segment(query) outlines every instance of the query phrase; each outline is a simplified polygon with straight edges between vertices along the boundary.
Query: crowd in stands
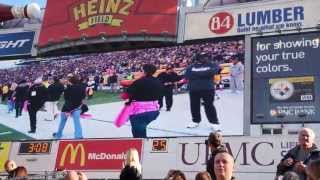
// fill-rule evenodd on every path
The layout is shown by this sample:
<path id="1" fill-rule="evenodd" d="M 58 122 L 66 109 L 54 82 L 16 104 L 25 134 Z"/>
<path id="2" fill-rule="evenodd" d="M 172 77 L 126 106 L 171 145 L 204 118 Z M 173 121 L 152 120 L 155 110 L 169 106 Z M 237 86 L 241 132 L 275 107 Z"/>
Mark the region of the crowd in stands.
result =
<path id="1" fill-rule="evenodd" d="M 302 128 L 299 132 L 298 140 L 299 142 L 297 146 L 288 151 L 288 152 L 278 164 L 275 180 L 320 180 L 320 152 L 315 143 L 315 134 L 313 130 L 309 128 Z M 227 150 L 223 144 L 223 141 L 220 132 L 211 132 L 206 143 L 211 153 L 208 161 L 206 164 L 206 171 L 198 172 L 194 179 L 197 180 L 235 180 L 233 172 L 235 167 L 235 160 L 231 154 Z M 126 154 L 126 159 L 124 160 L 123 167 L 119 175 L 119 180 L 143 180 L 143 168 L 141 164 L 138 151 L 131 147 Z M 8 174 L 8 178 L 12 178 L 27 179 L 28 175 L 27 168 L 22 166 L 17 166 L 13 160 L 7 160 L 4 167 Z M 88 179 L 84 172 L 64 171 L 64 180 L 84 180 Z M 187 180 L 186 176 L 182 170 L 172 169 L 168 173 L 164 180 Z"/>
<path id="2" fill-rule="evenodd" d="M 127 76 L 131 73 L 141 71 L 142 65 L 146 63 L 154 64 L 159 69 L 169 65 L 175 68 L 186 67 L 192 62 L 192 55 L 196 52 L 202 51 L 211 54 L 214 60 L 222 63 L 228 61 L 231 55 L 244 53 L 244 47 L 243 40 L 237 41 L 215 42 L 187 45 L 159 48 L 153 48 L 125 51 L 120 51 L 96 54 L 64 56 L 55 60 L 42 61 L 41 63 L 6 69 L 0 69 L 0 85 L 9 85 L 14 82 L 16 83 L 22 80 L 26 80 L 28 82 L 32 82 L 39 77 L 43 77 L 45 79 L 50 76 L 65 77 L 71 73 L 77 74 L 86 79 L 91 76 L 96 76 L 100 78 L 95 81 L 102 82 L 107 80 L 103 77 L 110 76 L 114 73 L 121 79 Z"/>

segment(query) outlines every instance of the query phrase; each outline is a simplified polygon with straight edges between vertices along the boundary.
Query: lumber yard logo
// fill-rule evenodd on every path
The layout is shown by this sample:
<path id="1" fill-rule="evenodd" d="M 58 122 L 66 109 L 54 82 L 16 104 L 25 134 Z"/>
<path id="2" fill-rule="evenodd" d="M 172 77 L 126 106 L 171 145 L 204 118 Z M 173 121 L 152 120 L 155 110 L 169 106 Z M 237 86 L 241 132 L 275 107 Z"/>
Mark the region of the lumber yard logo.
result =
<path id="1" fill-rule="evenodd" d="M 292 6 L 294 7 L 275 8 L 271 8 L 267 10 L 258 10 L 254 9 L 239 13 L 235 12 L 224 12 L 226 11 L 215 13 L 209 20 L 209 27 L 210 31 L 216 34 L 224 34 L 230 31 L 234 26 L 237 33 L 251 33 L 261 31 L 273 31 L 277 30 L 290 29 L 302 27 L 305 17 L 305 11 L 303 6 Z"/>
<path id="2" fill-rule="evenodd" d="M 111 26 L 116 27 L 120 27 L 123 21 L 122 17 L 130 15 L 130 10 L 134 4 L 134 0 L 89 0 L 72 6 L 72 14 L 75 22 L 77 23 L 79 31 L 87 29 L 97 24 L 102 24 Z"/>

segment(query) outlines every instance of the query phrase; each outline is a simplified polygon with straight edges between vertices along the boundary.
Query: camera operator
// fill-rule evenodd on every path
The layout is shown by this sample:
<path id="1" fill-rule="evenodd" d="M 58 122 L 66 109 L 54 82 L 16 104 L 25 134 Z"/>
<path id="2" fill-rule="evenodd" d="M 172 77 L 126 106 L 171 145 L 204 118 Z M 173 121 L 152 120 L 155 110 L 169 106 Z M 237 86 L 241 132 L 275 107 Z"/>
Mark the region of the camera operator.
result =
<path id="1" fill-rule="evenodd" d="M 222 143 L 222 137 L 221 133 L 217 132 L 214 132 L 210 133 L 208 138 L 205 143 L 209 147 L 210 151 L 210 157 L 206 164 L 206 169 L 207 171 L 210 175 L 212 179 L 212 180 L 216 180 L 216 177 L 214 171 L 214 161 L 216 154 L 218 154 L 220 152 L 227 152 L 226 148 Z"/>
<path id="2" fill-rule="evenodd" d="M 201 116 L 200 111 L 201 104 L 200 103 L 202 98 L 204 104 L 205 112 L 208 119 L 210 123 L 211 128 L 215 131 L 219 131 L 220 129 L 219 123 L 216 110 L 213 104 L 215 95 L 214 81 L 213 80 L 214 75 L 219 73 L 220 68 L 216 65 L 209 62 L 210 58 L 210 54 L 202 53 L 200 54 L 195 54 L 193 58 L 194 63 L 189 66 L 186 70 L 185 77 L 188 81 L 188 86 L 189 90 L 191 111 L 192 117 L 192 122 L 186 128 L 194 128 L 198 127 L 201 120 Z"/>

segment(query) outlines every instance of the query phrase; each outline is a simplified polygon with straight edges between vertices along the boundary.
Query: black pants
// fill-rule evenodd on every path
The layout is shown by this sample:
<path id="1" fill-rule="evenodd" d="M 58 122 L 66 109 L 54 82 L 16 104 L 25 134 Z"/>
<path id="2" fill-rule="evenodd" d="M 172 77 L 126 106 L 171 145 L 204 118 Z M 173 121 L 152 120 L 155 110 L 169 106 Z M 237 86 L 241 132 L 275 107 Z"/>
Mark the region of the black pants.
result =
<path id="1" fill-rule="evenodd" d="M 170 88 L 165 87 L 164 89 L 164 93 L 163 94 L 159 100 L 159 104 L 161 109 L 163 106 L 163 97 L 165 97 L 166 107 L 166 108 L 170 110 L 172 106 L 173 102 L 173 88 L 170 87 Z"/>
<path id="2" fill-rule="evenodd" d="M 213 104 L 214 100 L 215 92 L 211 90 L 209 91 L 203 91 L 191 92 L 189 93 L 190 97 L 191 110 L 192 118 L 193 122 L 198 123 L 201 121 L 200 106 L 201 108 L 201 99 L 203 100 L 204 104 L 205 112 L 209 122 L 213 124 L 219 124 L 219 123 L 216 110 Z"/>
<path id="3" fill-rule="evenodd" d="M 39 108 L 34 107 L 30 105 L 28 106 L 28 110 L 30 121 L 30 130 L 32 131 L 36 131 L 36 120 L 37 122 L 36 118 L 37 110 L 38 112 Z"/>
<path id="4" fill-rule="evenodd" d="M 16 101 L 15 103 L 16 117 L 21 116 L 22 112 L 23 104 L 25 102 L 21 101 Z"/>

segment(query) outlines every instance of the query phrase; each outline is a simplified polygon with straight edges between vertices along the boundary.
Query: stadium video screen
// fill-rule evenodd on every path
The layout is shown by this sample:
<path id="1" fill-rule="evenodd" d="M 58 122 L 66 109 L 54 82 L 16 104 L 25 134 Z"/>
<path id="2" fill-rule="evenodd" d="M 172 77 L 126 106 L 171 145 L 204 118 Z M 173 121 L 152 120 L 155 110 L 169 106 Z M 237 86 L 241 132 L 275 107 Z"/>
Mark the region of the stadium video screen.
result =
<path id="1" fill-rule="evenodd" d="M 194 63 L 194 53 L 207 54 L 210 62 L 221 69 L 211 78 L 215 88 L 214 95 L 214 102 L 221 129 L 226 135 L 243 135 L 243 91 L 244 39 L 235 40 L 204 42 L 199 42 L 191 44 L 158 48 L 153 48 L 92 54 L 84 54 L 42 58 L 12 60 L 0 62 L 1 103 L 0 108 L 0 140 L 51 139 L 57 138 L 57 130 L 61 127 L 61 118 L 67 119 L 59 138 L 63 139 L 84 138 L 108 138 L 133 137 L 130 119 L 120 127 L 116 127 L 114 122 L 123 108 L 126 101 L 122 99 L 125 91 L 133 82 L 144 75 L 141 71 L 143 64 L 148 63 L 155 65 L 157 69 L 155 77 L 172 67 L 179 78 L 172 82 L 173 102 L 168 112 L 165 96 L 163 100 L 163 106 L 158 117 L 147 126 L 147 137 L 207 136 L 212 130 L 204 109 L 205 103 L 202 99 L 200 103 L 201 113 L 201 122 L 197 128 L 186 128 L 192 121 L 188 83 L 184 76 L 187 67 Z M 81 104 L 86 104 L 88 108 L 82 107 L 79 122 L 74 121 L 75 116 L 71 113 L 63 113 L 63 117 L 60 112 L 65 103 L 66 92 L 59 97 L 59 92 L 66 88 L 70 79 L 74 75 L 80 78 L 81 84 L 86 94 Z M 52 92 L 50 100 L 42 100 L 45 96 L 42 91 L 36 91 L 30 88 L 33 84 L 39 84 L 45 88 L 48 95 L 48 89 L 55 81 L 61 85 Z M 42 105 L 28 106 L 26 96 Z M 238 57 L 239 61 L 236 65 L 232 57 Z M 83 132 L 78 132 L 80 127 Z"/>

